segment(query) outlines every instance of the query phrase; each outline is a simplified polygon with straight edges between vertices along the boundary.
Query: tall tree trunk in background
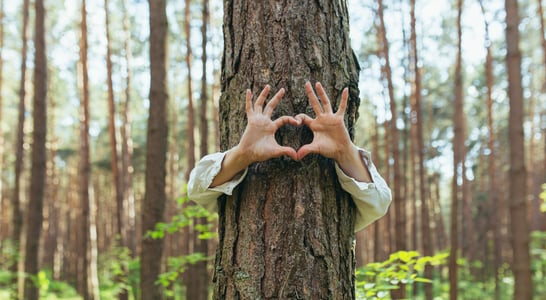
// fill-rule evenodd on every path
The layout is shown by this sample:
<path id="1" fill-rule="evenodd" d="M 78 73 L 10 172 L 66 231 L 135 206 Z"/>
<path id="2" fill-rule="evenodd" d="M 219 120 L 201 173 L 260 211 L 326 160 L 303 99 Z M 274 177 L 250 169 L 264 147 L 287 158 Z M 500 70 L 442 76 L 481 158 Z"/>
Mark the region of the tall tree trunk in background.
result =
<path id="1" fill-rule="evenodd" d="M 250 165 L 246 179 L 236 188 L 232 196 L 223 196 L 219 202 L 219 241 L 214 278 L 216 299 L 298 298 L 303 299 L 355 299 L 353 238 L 355 209 L 351 197 L 340 188 L 332 160 L 316 155 L 312 155 L 299 162 L 284 158 L 274 159 Z M 307 2 L 289 1 L 283 7 L 264 1 L 225 0 L 224 5 L 224 54 L 222 64 L 222 93 L 220 104 L 221 149 L 227 150 L 238 143 L 245 127 L 244 92 L 249 87 L 256 96 L 266 84 L 272 84 L 272 95 L 280 88 L 286 88 L 285 98 L 276 109 L 275 116 L 302 113 L 310 110 L 303 86 L 307 80 L 322 82 L 336 108 L 343 87 L 349 87 L 350 95 L 347 118 L 350 135 L 354 137 L 354 124 L 359 103 L 358 82 L 359 67 L 350 46 L 346 1 Z M 308 129 L 283 127 L 276 133 L 280 141 L 294 148 L 311 141 L 312 135 Z"/>
<path id="2" fill-rule="evenodd" d="M 502 225 L 499 212 L 503 211 L 503 201 L 498 197 L 497 180 L 497 172 L 495 164 L 496 160 L 495 135 L 493 120 L 493 100 L 492 93 L 494 81 L 493 68 L 493 59 L 491 47 L 491 41 L 489 33 L 489 21 L 487 20 L 485 8 L 482 0 L 479 0 L 480 5 L 484 19 L 485 36 L 484 40 L 486 51 L 485 70 L 487 91 L 486 96 L 488 131 L 488 143 L 489 155 L 488 166 L 489 188 L 489 203 L 490 217 L 488 230 L 492 232 L 493 240 L 493 268 L 495 284 L 495 299 L 497 300 L 501 298 L 500 289 L 500 276 L 499 272 L 502 262 L 502 250 L 501 231 Z"/>
<path id="3" fill-rule="evenodd" d="M 109 30 L 109 19 L 108 0 L 104 0 L 105 19 L 106 41 L 107 84 L 108 90 L 108 125 L 110 145 L 110 151 L 111 169 L 115 196 L 117 224 L 116 225 L 116 233 L 119 239 L 119 245 L 124 246 L 124 236 L 123 231 L 124 225 L 123 218 L 124 220 L 123 207 L 123 195 L 120 182 L 119 164 L 117 146 L 115 114 L 115 104 L 112 74 L 112 63 L 111 42 Z"/>
<path id="4" fill-rule="evenodd" d="M 21 193 L 21 180 L 23 171 L 24 147 L 24 127 L 26 111 L 26 91 L 25 87 L 26 83 L 28 42 L 29 5 L 29 0 L 23 0 L 22 37 L 21 61 L 20 70 L 19 96 L 17 130 L 16 135 L 15 153 L 16 159 L 15 158 L 14 188 L 11 202 L 12 216 L 12 229 L 10 234 L 15 248 L 14 250 L 17 256 L 21 255 L 20 249 L 21 245 L 22 237 L 23 218 Z M 12 278 L 12 291 L 15 296 L 20 294 L 18 286 L 19 278 L 20 274 L 18 265 L 19 259 L 14 259 L 9 269 L 14 274 L 18 274 Z"/>
<path id="5" fill-rule="evenodd" d="M 195 115 L 193 101 L 193 97 L 192 80 L 191 76 L 192 72 L 192 59 L 193 61 L 191 45 L 191 29 L 190 25 L 191 19 L 191 12 L 190 8 L 191 4 L 191 0 L 185 0 L 184 15 L 184 22 L 183 26 L 186 39 L 186 54 L 185 58 L 186 62 L 188 75 L 186 79 L 187 81 L 188 105 L 187 111 L 188 115 L 187 132 L 188 145 L 186 156 L 187 154 L 187 161 L 186 182 L 189 178 L 189 174 L 195 165 L 196 158 L 195 157 L 195 138 L 194 134 L 195 128 Z"/>
<path id="6" fill-rule="evenodd" d="M 543 56 L 543 73 L 546 77 L 546 27 L 544 17 L 544 11 L 542 3 L 542 0 L 537 0 L 537 5 L 538 15 L 540 19 L 540 31 Z M 543 164 L 543 168 L 542 181 L 546 183 L 546 125 L 542 130 L 544 141 Z M 546 79 L 543 79 L 541 89 L 541 93 L 546 95 Z M 542 120 L 542 124 L 546 124 L 546 110 L 544 107 L 541 114 Z M 546 219 L 543 219 L 542 226 L 543 226 L 542 230 L 546 232 Z"/>
<path id="7" fill-rule="evenodd" d="M 30 194 L 27 211 L 26 226 L 26 237 L 25 248 L 24 271 L 26 275 L 24 287 L 24 299 L 34 300 L 39 298 L 39 287 L 33 279 L 38 275 L 39 267 L 39 244 L 43 218 L 43 212 L 42 214 L 45 186 L 46 164 L 46 142 L 47 114 L 46 110 L 47 86 L 47 67 L 45 37 L 45 10 L 43 0 L 35 0 L 35 28 L 34 45 L 35 49 L 34 62 L 34 82 L 33 123 Z"/>
<path id="8" fill-rule="evenodd" d="M 430 228 L 431 228 L 430 221 L 428 197 L 427 196 L 427 182 L 425 174 L 425 157 L 424 159 L 425 150 L 423 132 L 423 126 L 424 120 L 422 111 L 421 80 L 420 71 L 418 62 L 419 58 L 417 48 L 416 39 L 411 39 L 415 42 L 414 47 L 414 51 L 415 57 L 413 61 L 414 65 L 415 87 L 415 106 L 417 133 L 417 143 L 419 179 L 419 197 L 421 200 L 421 236 L 423 251 L 423 255 L 428 256 L 432 256 L 432 245 Z M 432 300 L 433 296 L 432 289 L 432 284 L 424 284 L 425 295 L 425 299 Z M 424 277 L 432 280 L 432 266 L 427 263 L 424 270 Z M 413 13 L 413 18 L 415 18 L 415 14 Z"/>
<path id="9" fill-rule="evenodd" d="M 510 187 L 509 191 L 510 203 L 510 214 L 513 255 L 512 269 L 515 279 L 514 299 L 521 300 L 532 299 L 533 291 L 533 284 L 531 279 L 529 242 L 530 238 L 527 216 L 526 189 L 526 174 L 524 154 L 524 138 L 523 119 L 524 115 L 523 92 L 521 77 L 521 53 L 519 49 L 519 19 L 518 4 L 516 0 L 505 0 L 506 16 L 506 43 L 507 49 L 506 60 L 508 75 L 508 93 L 510 102 L 509 125 L 510 155 Z"/>
<path id="10" fill-rule="evenodd" d="M 416 32 L 415 4 L 415 0 L 411 0 L 410 3 L 411 6 L 410 11 L 411 35 L 410 39 L 411 65 L 413 69 L 412 102 L 412 109 L 411 114 L 412 124 L 415 128 L 414 135 L 414 142 L 416 143 L 414 147 L 417 162 L 414 167 L 418 170 L 419 184 L 419 198 L 421 201 L 421 238 L 424 256 L 432 256 L 432 251 L 429 216 L 426 189 L 424 154 L 425 150 L 424 146 L 423 131 L 423 127 L 421 87 L 421 78 L 419 66 L 419 61 Z M 432 284 L 425 284 L 424 288 L 426 300 L 432 299 Z M 432 280 L 432 266 L 428 264 L 425 267 L 424 277 Z"/>
<path id="11" fill-rule="evenodd" d="M 200 147 L 200 156 L 201 158 L 208 154 L 208 149 L 209 145 L 208 141 L 209 131 L 207 111 L 208 99 L 208 91 L 207 68 L 207 41 L 208 43 L 207 31 L 209 20 L 209 0 L 202 0 L 202 24 L 201 28 L 202 50 L 202 57 L 201 55 L 202 67 L 201 92 L 200 99 L 200 140 L 201 138 Z"/>
<path id="12" fill-rule="evenodd" d="M 90 114 L 89 86 L 87 52 L 88 47 L 87 36 L 87 23 L 86 0 L 82 0 L 81 7 L 81 25 L 79 70 L 80 74 L 79 80 L 80 88 L 80 150 L 79 175 L 79 196 L 81 208 L 80 223 L 80 243 L 79 247 L 81 258 L 79 263 L 81 275 L 80 287 L 82 295 L 85 300 L 92 299 L 90 300 L 99 299 L 98 288 L 98 280 L 96 272 L 96 246 L 92 232 L 95 225 L 93 221 L 94 213 L 92 210 L 94 207 L 93 203 L 94 199 L 90 195 L 90 179 L 91 175 L 90 154 L 90 145 L 89 128 Z"/>
<path id="13" fill-rule="evenodd" d="M 395 222 L 395 248 L 397 251 L 406 250 L 406 236 L 405 232 L 406 228 L 405 219 L 405 204 L 404 200 L 401 196 L 401 181 L 402 177 L 400 165 L 399 142 L 397 124 L 397 108 L 394 93 L 394 89 L 389 53 L 389 43 L 387 38 L 385 22 L 384 21 L 383 0 L 377 0 L 378 6 L 380 41 L 383 54 L 382 55 L 385 61 L 384 71 L 387 82 L 391 117 L 389 134 L 390 138 L 392 152 L 394 180 L 394 188 L 393 192 L 394 196 Z M 399 299 L 406 298 L 405 286 L 400 283 L 400 288 L 392 291 L 391 295 L 395 299 Z"/>
<path id="14" fill-rule="evenodd" d="M 145 195 L 142 207 L 142 232 L 145 233 L 154 229 L 155 224 L 163 220 L 166 200 L 166 164 L 168 133 L 167 112 L 167 104 L 168 100 L 166 71 L 167 55 L 167 34 L 168 26 L 166 14 L 166 0 L 149 0 L 150 21 L 150 69 L 151 73 L 150 82 L 150 93 L 149 98 L 150 102 L 147 135 L 146 158 L 146 172 Z M 142 240 L 141 265 L 146 267 L 141 269 L 140 283 L 141 299 L 161 299 L 162 294 L 160 286 L 154 284 L 160 273 L 162 251 L 164 242 L 162 238 L 154 239 L 146 235 Z"/>
<path id="15" fill-rule="evenodd" d="M 106 50 L 107 76 L 108 98 L 108 125 L 110 145 L 110 161 L 115 198 L 116 208 L 116 246 L 121 247 L 126 247 L 126 236 L 124 230 L 124 221 L 125 217 L 123 203 L 123 192 L 121 184 L 122 179 L 119 170 L 120 162 L 118 158 L 115 115 L 115 104 L 113 82 L 111 43 L 109 28 L 109 15 L 108 0 L 104 0 L 105 22 Z M 125 288 L 121 288 L 118 294 L 118 299 L 123 300 L 128 298 L 128 290 Z M 122 264 L 122 274 L 118 274 L 117 276 L 125 276 L 127 272 L 127 266 Z M 121 278 L 117 278 L 117 280 L 124 280 Z"/>
<path id="16" fill-rule="evenodd" d="M 462 64 L 461 39 L 462 35 L 461 26 L 462 7 L 463 3 L 462 0 L 458 0 L 457 5 L 458 9 L 457 24 L 458 39 L 457 42 L 458 48 L 456 60 L 455 79 L 455 91 L 453 124 L 454 128 L 453 151 L 454 155 L 453 166 L 452 191 L 451 216 L 451 233 L 450 231 L 451 245 L 449 263 L 450 293 L 450 299 L 453 300 L 457 299 L 458 291 L 458 280 L 457 276 L 458 271 L 457 260 L 459 248 L 459 203 L 461 199 L 461 190 L 459 180 L 462 185 L 462 176 L 464 152 L 463 101 Z"/>
<path id="17" fill-rule="evenodd" d="M 130 113 L 132 74 L 131 63 L 132 65 L 132 57 L 130 23 L 129 17 L 126 8 L 127 7 L 126 0 L 122 0 L 123 22 L 123 29 L 125 36 L 124 41 L 126 72 L 126 84 L 124 92 L 125 98 L 122 111 L 122 125 L 120 130 L 122 142 L 121 147 L 121 169 L 122 179 L 121 184 L 124 198 L 123 203 L 124 210 L 127 218 L 126 235 L 127 239 L 125 242 L 130 251 L 130 255 L 134 258 L 137 252 L 136 247 L 135 200 L 133 186 L 133 163 L 132 165 L 133 149 L 132 130 Z"/>
<path id="18" fill-rule="evenodd" d="M 206 49 L 207 45 L 207 27 L 209 16 L 208 4 L 209 0 L 202 0 L 202 24 L 201 28 L 202 46 L 202 58 L 201 56 L 202 66 L 201 93 L 200 98 L 200 156 L 201 158 L 208 154 L 208 129 L 207 106 L 208 99 L 207 86 L 207 53 Z M 209 275 L 207 269 L 207 261 L 203 260 L 189 266 L 188 273 L 190 276 L 187 281 L 188 285 L 186 286 L 187 290 L 186 297 L 188 299 L 204 300 L 208 299 L 208 295 Z M 200 233 L 194 230 L 193 235 L 193 252 L 208 255 L 208 240 L 198 238 Z M 206 218 L 199 218 L 195 220 L 195 225 L 203 225 L 207 223 Z"/>
<path id="19" fill-rule="evenodd" d="M 3 61 L 4 60 L 0 59 L 0 217 L 4 221 L 0 221 L 0 239 L 4 240 L 5 236 L 3 235 L 4 231 L 5 213 L 4 209 L 3 186 L 4 179 L 3 175 L 4 165 L 4 136 L 3 125 L 1 121 L 3 117 L 3 98 L 2 94 L 3 88 Z M 4 1 L 0 0 L 0 58 L 2 57 L 4 45 Z M 0 243 L 0 252 L 2 251 L 3 243 Z"/>

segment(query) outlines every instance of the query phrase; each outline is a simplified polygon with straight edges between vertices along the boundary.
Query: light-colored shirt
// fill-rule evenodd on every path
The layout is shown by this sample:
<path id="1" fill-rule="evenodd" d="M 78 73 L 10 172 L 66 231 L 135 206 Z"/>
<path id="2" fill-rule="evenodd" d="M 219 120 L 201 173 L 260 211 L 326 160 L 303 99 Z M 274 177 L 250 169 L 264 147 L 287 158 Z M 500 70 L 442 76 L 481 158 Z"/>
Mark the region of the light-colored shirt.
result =
<path id="1" fill-rule="evenodd" d="M 385 181 L 378 172 L 371 160 L 370 152 L 360 149 L 359 152 L 369 171 L 371 176 L 372 182 L 360 182 L 350 177 L 343 172 L 337 163 L 335 165 L 337 176 L 342 188 L 351 195 L 356 206 L 357 210 L 355 226 L 355 232 L 364 228 L 386 214 L 392 199 L 390 189 Z M 226 183 L 211 188 L 210 186 L 213 180 L 219 172 L 225 155 L 224 151 L 204 156 L 191 172 L 188 184 L 188 193 L 189 199 L 194 201 L 208 210 L 213 212 L 217 212 L 217 198 L 223 194 L 231 195 L 236 186 L 242 182 L 248 172 L 248 168 L 243 171 Z"/>

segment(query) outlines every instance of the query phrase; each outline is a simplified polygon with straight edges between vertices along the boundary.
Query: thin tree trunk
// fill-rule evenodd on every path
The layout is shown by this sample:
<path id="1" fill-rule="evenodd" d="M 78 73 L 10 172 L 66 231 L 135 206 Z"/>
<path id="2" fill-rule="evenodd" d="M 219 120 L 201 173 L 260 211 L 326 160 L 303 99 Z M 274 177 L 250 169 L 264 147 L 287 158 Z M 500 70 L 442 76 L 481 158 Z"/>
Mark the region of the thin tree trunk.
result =
<path id="1" fill-rule="evenodd" d="M 347 194 L 339 188 L 332 161 L 314 154 L 298 162 L 281 158 L 251 165 L 246 178 L 236 189 L 232 196 L 223 196 L 219 202 L 219 248 L 217 252 L 215 272 L 215 298 L 220 299 L 295 298 L 306 299 L 354 299 L 354 255 L 352 248 L 354 225 L 354 206 Z M 302 87 L 307 80 L 322 82 L 336 107 L 343 87 L 349 87 L 350 95 L 347 119 L 352 137 L 358 104 L 358 66 L 350 46 L 348 35 L 348 14 L 345 1 L 321 2 L 288 2 L 282 7 L 261 1 L 226 1 L 224 5 L 224 49 L 220 119 L 222 151 L 235 146 L 239 141 L 245 126 L 244 107 L 240 105 L 246 88 L 251 88 L 256 95 L 266 84 L 271 84 L 274 92 L 282 87 L 286 89 L 286 97 L 277 108 L 277 113 L 291 115 L 307 111 L 309 107 Z M 308 129 L 282 127 L 277 133 L 279 139 L 296 148 L 312 139 Z"/>
<path id="2" fill-rule="evenodd" d="M 166 0 L 149 0 L 150 16 L 150 69 L 151 73 L 150 80 L 150 103 L 147 135 L 146 158 L 146 188 L 144 200 L 142 206 L 142 232 L 145 233 L 154 229 L 155 224 L 163 220 L 166 200 L 166 162 L 168 138 L 167 107 L 168 101 L 166 67 L 167 34 L 168 26 L 166 14 Z M 164 242 L 162 238 L 154 239 L 146 235 L 142 240 L 141 265 L 146 267 L 141 269 L 140 283 L 141 299 L 161 299 L 162 295 L 161 288 L 155 283 L 160 272 Z"/>
<path id="3" fill-rule="evenodd" d="M 190 12 L 191 0 L 185 0 L 184 15 L 184 23 L 183 25 L 186 38 L 186 55 L 185 57 L 188 75 L 186 79 L 187 83 L 188 103 L 187 111 L 188 115 L 187 132 L 188 145 L 186 156 L 187 154 L 187 161 L 186 182 L 189 178 L 189 174 L 195 165 L 196 158 L 195 157 L 195 138 L 194 134 L 195 130 L 195 115 L 193 101 L 193 97 L 192 80 L 191 76 L 192 72 L 192 60 L 193 62 L 191 43 L 191 30 L 190 26 L 191 16 Z"/>
<path id="4" fill-rule="evenodd" d="M 544 76 L 546 76 L 546 27 L 544 19 L 544 12 L 542 2 L 542 0 L 537 0 L 537 7 L 538 15 L 540 19 L 540 30 L 541 40 L 543 55 L 543 60 Z M 546 182 L 546 126 L 542 129 L 542 133 L 544 140 L 543 155 L 542 182 Z M 546 108 L 543 108 L 541 114 L 542 124 L 546 124 Z M 541 88 L 541 92 L 543 95 L 546 94 L 546 79 L 543 80 Z M 546 232 L 546 216 L 542 221 L 542 230 Z"/>
<path id="5" fill-rule="evenodd" d="M 122 179 L 121 183 L 124 198 L 123 203 L 127 218 L 126 231 L 127 231 L 125 244 L 129 248 L 131 257 L 135 257 L 137 252 L 136 247 L 135 200 L 133 186 L 133 166 L 132 162 L 133 152 L 132 130 L 130 113 L 132 69 L 131 71 L 132 56 L 130 24 L 127 8 L 126 0 L 122 0 L 123 22 L 123 28 L 125 36 L 124 43 L 125 55 L 126 71 L 125 101 L 123 102 L 121 134 L 122 143 L 121 148 Z"/>
<path id="6" fill-rule="evenodd" d="M 502 224 L 498 213 L 503 210 L 503 203 L 498 196 L 496 174 L 497 173 L 495 164 L 496 160 L 495 135 L 493 120 L 493 102 L 492 91 L 494 82 L 493 67 L 493 61 L 489 31 L 489 22 L 486 18 L 486 14 L 485 7 L 482 0 L 479 0 L 480 5 L 484 19 L 485 34 L 484 41 L 486 52 L 485 70 L 487 91 L 486 96 L 488 131 L 488 144 L 489 154 L 488 167 L 489 189 L 489 202 L 488 204 L 490 212 L 489 229 L 492 233 L 493 239 L 493 269 L 495 284 L 495 299 L 497 300 L 501 298 L 500 289 L 500 276 L 499 271 L 502 261 L 502 253 L 501 232 Z"/>
<path id="7" fill-rule="evenodd" d="M 43 216 L 43 208 L 45 185 L 46 163 L 46 144 L 47 114 L 46 110 L 47 90 L 47 67 L 45 37 L 45 10 L 43 0 L 35 0 L 35 28 L 34 45 L 35 49 L 34 62 L 34 74 L 33 131 L 32 155 L 30 191 L 30 195 L 27 212 L 27 216 L 24 271 L 26 275 L 24 287 L 24 299 L 34 300 L 39 298 L 39 288 L 33 279 L 38 275 L 39 267 L 39 245 Z"/>
<path id="8" fill-rule="evenodd" d="M 4 179 L 3 175 L 4 167 L 4 132 L 3 127 L 0 121 L 0 218 L 6 221 L 5 216 L 3 192 L 3 185 Z M 4 45 L 4 1 L 0 0 L 0 57 L 2 57 Z M 3 88 L 3 61 L 4 60 L 0 59 L 0 120 L 2 120 L 3 116 L 3 98 L 2 94 Z M 7 237 L 4 236 L 4 221 L 0 221 L 0 239 L 3 240 Z M 4 243 L 0 243 L 0 252 L 4 253 L 2 248 Z"/>
<path id="9" fill-rule="evenodd" d="M 202 43 L 202 73 L 201 86 L 200 109 L 200 156 L 201 158 L 208 154 L 208 129 L 207 106 L 207 72 L 206 68 L 207 64 L 207 26 L 209 14 L 208 9 L 208 0 L 202 0 L 202 25 L 201 29 Z M 188 270 L 190 277 L 188 281 L 186 297 L 188 299 L 204 300 L 208 299 L 208 291 L 209 275 L 207 269 L 207 261 L 204 260 L 191 265 Z M 208 240 L 199 239 L 199 232 L 193 231 L 193 252 L 208 255 Z M 203 225 L 207 223 L 207 218 L 199 218 L 195 220 L 195 225 Z"/>
<path id="10" fill-rule="evenodd" d="M 524 155 L 524 131 L 523 127 L 524 109 L 523 89 L 521 79 L 521 53 L 519 49 L 519 19 L 518 4 L 516 0 L 505 0 L 506 14 L 506 39 L 507 49 L 506 60 L 508 75 L 508 92 L 510 103 L 509 126 L 510 152 L 510 189 L 509 193 L 510 199 L 510 214 L 512 237 L 513 258 L 512 269 L 515 279 L 514 299 L 520 300 L 533 299 L 533 283 L 531 277 L 529 243 L 530 237 L 527 216 L 526 189 L 526 173 Z"/>
<path id="11" fill-rule="evenodd" d="M 90 163 L 90 147 L 89 126 L 90 116 L 89 84 L 87 54 L 88 45 L 87 40 L 87 23 L 86 0 L 82 0 L 81 7 L 81 25 L 80 48 L 80 86 L 81 96 L 80 111 L 81 115 L 80 120 L 80 140 L 79 193 L 81 209 L 80 221 L 81 235 L 80 239 L 81 243 L 79 246 L 81 257 L 80 263 L 82 280 L 80 284 L 82 296 L 86 300 L 90 300 L 99 299 L 98 288 L 98 280 L 96 272 L 97 264 L 95 252 L 97 251 L 92 230 L 95 226 L 94 221 L 93 203 L 94 199 L 90 195 L 91 166 Z"/>
<path id="12" fill-rule="evenodd" d="M 389 43 L 387 37 L 384 16 L 383 0 L 378 0 L 379 31 L 382 51 L 382 56 L 385 60 L 384 71 L 384 75 L 387 81 L 387 85 L 389 98 L 389 104 L 391 116 L 390 127 L 389 133 L 392 152 L 394 180 L 393 198 L 395 213 L 395 251 L 406 250 L 406 236 L 405 231 L 406 227 L 405 220 L 405 203 L 401 195 L 401 182 L 402 176 L 400 166 L 399 144 L 397 124 L 397 108 L 394 93 L 394 87 L 390 62 Z M 394 299 L 399 299 L 406 298 L 405 286 L 401 283 L 398 290 L 393 290 L 391 294 Z"/>
<path id="13" fill-rule="evenodd" d="M 453 168 L 452 191 L 451 216 L 451 233 L 450 231 L 451 245 L 449 262 L 450 296 L 450 300 L 456 300 L 458 293 L 458 267 L 456 262 L 459 249 L 459 206 L 461 190 L 460 185 L 462 184 L 464 151 L 463 145 L 464 141 L 463 112 L 463 97 L 462 72 L 461 35 L 462 37 L 461 24 L 462 9 L 463 1 L 459 0 L 457 2 L 458 11 L 457 24 L 458 39 L 457 42 L 458 48 L 456 60 L 455 81 L 455 101 L 454 105 L 455 109 L 453 118 L 454 126 L 453 153 L 454 152 Z"/>
<path id="14" fill-rule="evenodd" d="M 106 52 L 107 74 L 108 100 L 108 125 L 110 144 L 110 161 L 115 198 L 116 208 L 116 230 L 117 246 L 122 247 L 126 246 L 125 242 L 124 221 L 125 217 L 124 213 L 123 200 L 124 196 L 121 184 L 122 179 L 119 170 L 120 162 L 118 156 L 116 131 L 115 114 L 115 104 L 113 82 L 111 43 L 109 28 L 109 17 L 108 0 L 104 0 L 105 20 Z M 118 299 L 123 300 L 128 299 L 128 289 L 122 288 L 118 294 Z M 117 276 L 125 276 L 127 272 L 127 266 L 122 265 L 122 274 Z M 117 278 L 117 280 L 122 280 L 122 278 Z"/>
<path id="15" fill-rule="evenodd" d="M 19 91 L 18 118 L 16 135 L 17 137 L 15 148 L 16 160 L 15 158 L 14 189 L 11 203 L 12 213 L 12 227 L 11 236 L 14 246 L 14 250 L 19 256 L 22 238 L 23 217 L 21 193 L 21 180 L 24 169 L 23 167 L 24 153 L 24 127 L 26 111 L 26 97 L 27 63 L 28 41 L 29 5 L 29 0 L 23 0 L 22 37 L 22 42 L 21 57 Z M 18 298 L 20 295 L 18 284 L 20 275 L 18 263 L 20 259 L 15 259 L 9 268 L 12 273 L 17 275 L 12 278 L 12 290 L 14 297 Z"/>

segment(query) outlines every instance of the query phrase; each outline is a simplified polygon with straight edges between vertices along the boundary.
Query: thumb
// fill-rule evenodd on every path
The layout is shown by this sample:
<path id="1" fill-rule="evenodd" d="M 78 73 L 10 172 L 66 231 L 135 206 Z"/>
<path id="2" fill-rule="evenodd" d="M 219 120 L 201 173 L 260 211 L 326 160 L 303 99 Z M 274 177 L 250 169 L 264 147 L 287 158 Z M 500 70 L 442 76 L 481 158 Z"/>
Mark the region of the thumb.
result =
<path id="1" fill-rule="evenodd" d="M 307 144 L 298 149 L 297 154 L 297 160 L 301 160 L 302 159 L 306 156 L 311 153 L 316 153 L 318 149 L 316 147 L 312 142 L 311 144 Z"/>
<path id="2" fill-rule="evenodd" d="M 292 148 L 287 146 L 279 146 L 278 148 L 279 152 L 279 156 L 286 155 L 284 156 L 288 156 L 295 160 L 299 159 L 298 158 L 297 152 Z"/>

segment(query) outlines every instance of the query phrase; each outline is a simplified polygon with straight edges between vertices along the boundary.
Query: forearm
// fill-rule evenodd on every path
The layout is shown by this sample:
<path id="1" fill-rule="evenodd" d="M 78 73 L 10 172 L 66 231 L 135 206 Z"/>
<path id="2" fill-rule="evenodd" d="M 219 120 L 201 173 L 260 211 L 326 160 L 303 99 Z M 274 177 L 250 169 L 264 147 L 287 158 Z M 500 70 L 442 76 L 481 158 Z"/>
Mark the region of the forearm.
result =
<path id="1" fill-rule="evenodd" d="M 227 151 L 225 154 L 220 171 L 215 177 L 212 182 L 210 188 L 218 186 L 231 180 L 239 173 L 247 168 L 250 164 L 245 155 L 241 153 L 239 146 L 235 146 L 235 147 Z"/>
<path id="2" fill-rule="evenodd" d="M 336 161 L 343 172 L 350 177 L 351 177 L 360 182 L 371 182 L 373 181 L 369 170 L 360 153 L 358 148 L 353 144 L 351 144 L 346 151 L 343 152 Z"/>

